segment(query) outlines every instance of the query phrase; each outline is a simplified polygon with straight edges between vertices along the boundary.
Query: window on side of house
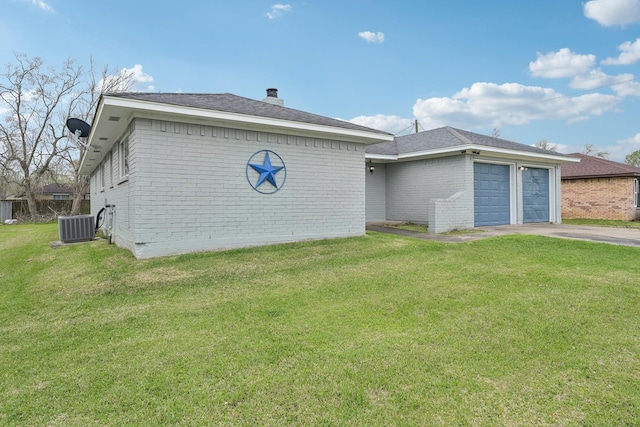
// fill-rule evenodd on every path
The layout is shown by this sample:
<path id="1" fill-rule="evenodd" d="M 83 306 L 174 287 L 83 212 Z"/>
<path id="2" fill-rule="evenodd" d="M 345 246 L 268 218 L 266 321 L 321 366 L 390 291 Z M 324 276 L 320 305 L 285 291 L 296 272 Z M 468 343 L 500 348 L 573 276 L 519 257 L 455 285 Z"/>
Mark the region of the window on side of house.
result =
<path id="1" fill-rule="evenodd" d="M 109 179 L 109 184 L 110 188 L 113 187 L 114 183 L 113 174 L 113 156 L 111 150 L 108 154 L 108 159 Z"/>
<path id="2" fill-rule="evenodd" d="M 120 142 L 119 147 L 119 160 L 120 178 L 126 178 L 129 173 L 129 142 L 127 137 Z"/>
<path id="3" fill-rule="evenodd" d="M 105 162 L 102 162 L 99 167 L 100 168 L 99 173 L 99 186 L 101 190 L 104 190 L 105 186 Z"/>
<path id="4" fill-rule="evenodd" d="M 67 194 L 53 194 L 53 200 L 69 200 L 69 195 Z"/>
<path id="5" fill-rule="evenodd" d="M 636 178 L 635 180 L 634 178 L 634 203 L 635 207 L 640 207 L 640 179 Z"/>

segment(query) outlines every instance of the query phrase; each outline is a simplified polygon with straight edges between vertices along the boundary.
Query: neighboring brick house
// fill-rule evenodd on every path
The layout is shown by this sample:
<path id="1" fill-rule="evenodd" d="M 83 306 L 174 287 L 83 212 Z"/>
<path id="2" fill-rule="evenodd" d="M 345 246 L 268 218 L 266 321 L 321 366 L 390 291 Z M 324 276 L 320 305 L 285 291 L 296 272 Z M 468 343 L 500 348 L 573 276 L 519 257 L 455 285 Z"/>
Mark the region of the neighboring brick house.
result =
<path id="1" fill-rule="evenodd" d="M 63 184 L 48 184 L 39 188 L 35 195 L 36 200 L 71 200 L 73 195 L 73 191 L 71 187 Z M 19 194 L 9 195 L 5 198 L 8 200 L 25 200 L 24 193 Z M 89 200 L 90 194 L 88 191 L 85 195 L 85 200 Z"/>
<path id="2" fill-rule="evenodd" d="M 365 145 L 393 140 L 393 135 L 347 122 L 284 107 L 275 90 L 268 90 L 266 99 L 259 101 L 228 94 L 130 93 L 107 94 L 100 98 L 88 140 L 89 148 L 81 162 L 81 172 L 91 178 L 91 211 L 94 216 L 106 205 L 115 205 L 113 236 L 115 243 L 132 251 L 138 259 L 180 253 L 315 239 L 365 235 Z"/>
<path id="3" fill-rule="evenodd" d="M 541 222 L 561 223 L 560 180 L 561 164 L 579 161 L 573 157 L 514 142 L 449 127 L 445 127 L 395 138 L 395 141 L 366 146 L 366 158 L 374 169 L 367 176 L 367 221 L 410 221 L 429 224 L 429 232 L 436 233 L 479 226 Z"/>
<path id="4" fill-rule="evenodd" d="M 36 194 L 36 199 L 41 200 L 69 200 L 72 198 L 73 192 L 71 188 L 67 186 L 58 184 L 47 184 L 42 187 Z"/>
<path id="5" fill-rule="evenodd" d="M 640 219 L 640 212 L 638 206 L 640 202 L 638 195 L 639 191 L 640 168 L 634 166 L 574 152 L 571 156 L 581 159 L 579 163 L 568 164 L 562 168 L 562 210 L 565 218 L 621 220 L 633 220 Z"/>
<path id="6" fill-rule="evenodd" d="M 41 200 L 71 200 L 73 197 L 73 191 L 71 187 L 67 185 L 59 184 L 47 184 L 38 191 L 36 195 L 36 199 Z M 88 201 L 90 197 L 90 193 L 86 193 L 84 199 Z"/>

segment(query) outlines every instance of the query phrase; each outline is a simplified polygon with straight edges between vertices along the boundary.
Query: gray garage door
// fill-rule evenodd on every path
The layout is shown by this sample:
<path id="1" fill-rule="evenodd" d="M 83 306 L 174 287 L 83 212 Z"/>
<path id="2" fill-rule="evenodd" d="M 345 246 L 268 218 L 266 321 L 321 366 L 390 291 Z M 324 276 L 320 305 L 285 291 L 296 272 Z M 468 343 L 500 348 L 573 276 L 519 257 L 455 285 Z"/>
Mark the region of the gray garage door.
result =
<path id="1" fill-rule="evenodd" d="M 549 169 L 529 168 L 523 171 L 523 223 L 545 222 L 549 222 Z"/>
<path id="2" fill-rule="evenodd" d="M 508 165 L 502 165 L 479 163 L 474 163 L 474 226 L 502 225 L 510 223 L 510 182 L 509 173 L 510 169 Z"/>

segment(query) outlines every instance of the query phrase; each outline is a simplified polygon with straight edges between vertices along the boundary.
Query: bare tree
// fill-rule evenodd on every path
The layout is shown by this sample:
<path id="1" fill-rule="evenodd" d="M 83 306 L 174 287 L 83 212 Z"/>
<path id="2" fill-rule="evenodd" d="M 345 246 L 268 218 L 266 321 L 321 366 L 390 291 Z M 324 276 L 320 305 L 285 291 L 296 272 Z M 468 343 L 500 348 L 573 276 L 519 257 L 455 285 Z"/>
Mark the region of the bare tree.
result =
<path id="1" fill-rule="evenodd" d="M 549 142 L 545 139 L 542 139 L 534 144 L 535 147 L 547 150 L 556 152 L 557 151 L 557 147 L 556 145 Z"/>
<path id="2" fill-rule="evenodd" d="M 62 151 L 66 150 L 64 142 L 65 137 L 57 123 L 57 114 L 67 97 L 71 95 L 78 84 L 81 76 L 81 68 L 71 59 L 66 60 L 59 70 L 45 68 L 42 60 L 38 57 L 30 58 L 21 54 L 15 54 L 16 63 L 7 65 L 5 71 L 0 77 L 0 106 L 5 110 L 0 117 L 0 140 L 2 145 L 0 153 L 0 167 L 5 170 L 18 172 L 17 181 L 23 191 L 28 204 L 29 213 L 33 218 L 37 214 L 35 194 L 41 178 L 47 174 L 52 163 Z"/>
<path id="3" fill-rule="evenodd" d="M 81 119 L 86 122 L 90 122 L 97 107 L 101 94 L 106 93 L 126 91 L 130 89 L 133 83 L 133 73 L 124 69 L 119 72 L 109 71 L 108 66 L 103 67 L 99 81 L 97 78 L 93 58 L 91 58 L 89 71 L 84 82 L 80 86 L 80 90 L 76 91 L 69 105 L 69 109 L 65 112 L 66 118 L 72 117 Z M 72 215 L 80 213 L 81 203 L 89 189 L 89 177 L 80 174 L 80 163 L 86 152 L 86 147 L 72 136 L 69 140 L 68 149 L 60 152 L 60 159 L 67 171 L 67 175 L 72 178 L 71 185 L 73 193 Z"/>
<path id="4" fill-rule="evenodd" d="M 124 71 L 110 76 L 105 66 L 100 81 L 95 77 L 93 59 L 87 73 L 72 59 L 66 60 L 59 69 L 47 68 L 39 57 L 30 58 L 23 54 L 15 54 L 16 63 L 7 65 L 4 73 L 0 75 L 0 170 L 8 172 L 2 174 L 7 182 L 12 182 L 5 177 L 14 176 L 13 182 L 20 186 L 27 200 L 30 216 L 35 217 L 37 213 L 35 195 L 44 178 L 67 173 L 71 179 L 73 190 L 73 214 L 79 213 L 81 202 L 89 186 L 88 177 L 81 176 L 79 172 L 80 161 L 85 153 L 85 146 L 70 136 L 65 126 L 67 118 L 74 117 L 89 121 L 94 112 L 101 93 L 129 89 L 133 80 L 133 74 Z"/>
<path id="5" fill-rule="evenodd" d="M 584 147 L 582 154 L 608 159 L 609 155 L 609 152 L 605 151 L 601 151 L 593 144 L 587 143 Z"/>

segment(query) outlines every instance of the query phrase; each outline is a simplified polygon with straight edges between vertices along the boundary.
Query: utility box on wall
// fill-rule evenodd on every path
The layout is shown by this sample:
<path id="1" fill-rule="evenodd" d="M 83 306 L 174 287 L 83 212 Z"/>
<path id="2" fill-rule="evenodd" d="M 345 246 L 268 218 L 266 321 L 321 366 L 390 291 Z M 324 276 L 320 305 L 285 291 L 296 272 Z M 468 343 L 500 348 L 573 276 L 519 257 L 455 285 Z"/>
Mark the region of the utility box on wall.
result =
<path id="1" fill-rule="evenodd" d="M 64 243 L 87 241 L 92 240 L 95 236 L 95 226 L 94 217 L 91 215 L 80 215 L 76 216 L 62 216 L 58 217 L 59 231 L 59 238 Z"/>

